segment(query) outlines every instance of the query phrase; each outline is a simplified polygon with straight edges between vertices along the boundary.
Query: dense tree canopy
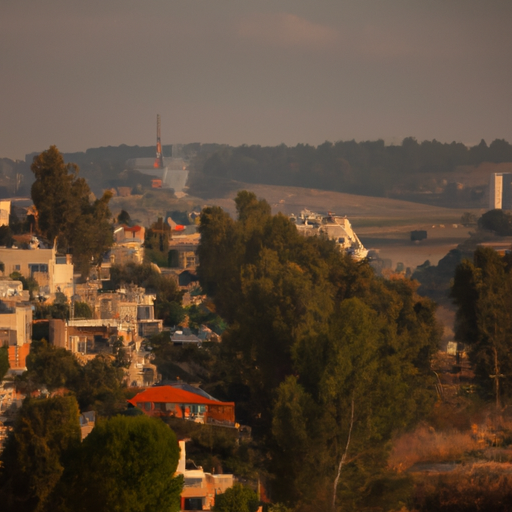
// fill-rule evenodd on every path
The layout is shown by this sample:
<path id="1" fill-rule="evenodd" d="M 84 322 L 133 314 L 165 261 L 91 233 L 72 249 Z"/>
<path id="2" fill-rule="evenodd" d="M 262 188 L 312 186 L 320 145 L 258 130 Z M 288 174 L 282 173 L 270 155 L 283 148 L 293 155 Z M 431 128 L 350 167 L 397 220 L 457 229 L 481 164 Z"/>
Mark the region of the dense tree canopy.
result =
<path id="1" fill-rule="evenodd" d="M 23 376 L 23 380 L 28 383 L 30 388 L 45 387 L 50 391 L 65 387 L 71 388 L 77 385 L 81 371 L 81 367 L 72 353 L 64 348 L 59 348 L 50 344 L 45 340 L 33 342 L 26 362 L 27 366 L 27 372 Z"/>
<path id="2" fill-rule="evenodd" d="M 512 214 L 501 209 L 495 209 L 484 213 L 478 221 L 479 228 L 493 232 L 499 236 L 508 236 L 512 235 Z"/>
<path id="3" fill-rule="evenodd" d="M 79 410 L 76 400 L 71 396 L 42 399 L 26 399 L 19 413 L 12 433 L 9 437 L 1 457 L 0 472 L 0 502 L 5 512 L 19 512 L 44 511 L 49 502 L 49 497 L 63 473 L 68 454 L 80 444 Z"/>
<path id="4" fill-rule="evenodd" d="M 241 484 L 235 483 L 234 486 L 228 489 L 222 494 L 216 496 L 213 512 L 256 512 L 259 506 L 258 498 L 255 492 Z"/>
<path id="5" fill-rule="evenodd" d="M 66 252 L 70 250 L 73 254 L 75 263 L 83 275 L 88 275 L 91 264 L 98 265 L 104 252 L 112 245 L 112 233 L 109 219 L 111 215 L 108 205 L 111 196 L 111 192 L 105 192 L 101 198 L 91 201 L 91 190 L 84 179 L 78 177 L 78 167 L 74 164 L 65 164 L 63 157 L 55 145 L 34 158 L 31 168 L 35 176 L 35 181 L 31 188 L 32 199 L 37 210 L 37 228 L 40 234 L 52 244 L 56 243 L 60 249 Z"/>
<path id="6" fill-rule="evenodd" d="M 213 297 L 217 312 L 230 324 L 223 336 L 224 369 L 222 375 L 226 395 L 237 398 L 237 415 L 252 425 L 256 435 L 267 437 L 272 454 L 272 470 L 276 478 L 274 487 L 275 497 L 281 500 L 330 507 L 334 496 L 343 497 L 344 506 L 358 507 L 359 495 L 345 482 L 343 492 L 332 489 L 338 470 L 349 472 L 360 485 L 371 468 L 378 469 L 385 443 L 394 431 L 413 422 L 433 404 L 435 393 L 430 366 L 431 354 L 437 350 L 440 331 L 435 320 L 433 302 L 416 294 L 416 285 L 408 280 L 386 281 L 376 277 L 366 261 L 356 262 L 338 251 L 333 242 L 321 237 L 302 237 L 286 216 L 271 216 L 269 205 L 247 192 L 240 192 L 236 200 L 238 219 L 234 221 L 218 207 L 204 208 L 201 218 L 200 266 L 198 270 L 202 287 Z"/>
<path id="7" fill-rule="evenodd" d="M 31 351 L 27 359 L 27 371 L 17 378 L 18 385 L 25 388 L 29 391 L 36 388 L 45 387 L 51 391 L 61 388 L 67 389 L 75 394 L 82 410 L 94 409 L 101 414 L 111 414 L 125 408 L 123 389 L 124 372 L 123 367 L 118 365 L 115 358 L 101 354 L 90 360 L 84 366 L 80 365 L 74 355 L 64 348 L 59 348 L 49 344 L 44 340 L 32 342 Z"/>
<path id="8" fill-rule="evenodd" d="M 281 145 L 273 147 L 246 145 L 235 147 L 225 145 L 192 143 L 184 145 L 182 151 L 184 158 L 190 158 L 194 169 L 199 172 L 194 187 L 205 193 L 209 193 L 209 176 L 254 183 L 263 183 L 320 188 L 330 190 L 386 195 L 398 184 L 409 178 L 420 180 L 425 173 L 449 174 L 459 165 L 478 165 L 483 162 L 512 162 L 512 146 L 506 140 L 497 139 L 489 143 L 482 141 L 472 146 L 467 146 L 459 142 L 444 143 L 434 140 L 419 141 L 412 137 L 405 137 L 401 144 L 387 145 L 382 140 L 368 141 L 343 141 L 325 142 L 317 146 L 298 144 L 294 146 Z M 150 186 L 149 178 L 134 171 L 126 172 L 124 163 L 131 158 L 154 157 L 154 147 L 146 147 L 122 145 L 118 147 L 91 148 L 84 152 L 65 154 L 66 160 L 78 163 L 83 174 L 97 193 L 106 188 L 124 185 L 132 188 L 139 184 Z M 171 149 L 164 146 L 164 154 Z"/>
<path id="9" fill-rule="evenodd" d="M 457 266 L 451 294 L 457 307 L 455 336 L 457 340 L 468 344 L 470 348 L 469 353 L 482 389 L 486 392 L 494 396 L 499 406 L 500 398 L 512 395 L 512 360 L 510 348 L 510 339 L 512 335 L 512 320 L 509 313 L 512 306 L 512 260 L 510 255 L 501 256 L 492 249 L 480 247 L 475 251 L 473 262 L 465 260 Z"/>
<path id="10" fill-rule="evenodd" d="M 54 510 L 84 512 L 96 511 L 141 512 L 159 511 L 166 512 L 176 512 L 180 510 L 180 503 L 179 499 L 182 487 L 182 477 L 175 477 L 179 456 L 179 449 L 176 437 L 171 429 L 161 421 L 143 416 L 130 417 L 117 416 L 107 420 L 99 421 L 93 431 L 83 442 L 72 463 L 68 465 L 55 495 L 56 506 Z"/>
<path id="11" fill-rule="evenodd" d="M 483 140 L 477 145 L 469 147 L 461 143 L 442 143 L 435 140 L 418 142 L 414 137 L 407 137 L 398 145 L 386 145 L 383 140 L 369 141 L 339 141 L 332 143 L 327 141 L 317 147 L 303 144 L 292 147 L 284 145 L 269 147 L 243 145 L 238 147 L 220 146 L 209 156 L 197 159 L 196 168 L 202 170 L 204 175 L 250 183 L 259 183 L 316 188 L 368 195 L 385 196 L 399 183 L 403 186 L 405 180 L 421 183 L 421 174 L 429 173 L 449 175 L 457 166 L 477 165 L 483 162 L 512 162 L 512 146 L 505 140 L 495 140 L 489 145 Z"/>

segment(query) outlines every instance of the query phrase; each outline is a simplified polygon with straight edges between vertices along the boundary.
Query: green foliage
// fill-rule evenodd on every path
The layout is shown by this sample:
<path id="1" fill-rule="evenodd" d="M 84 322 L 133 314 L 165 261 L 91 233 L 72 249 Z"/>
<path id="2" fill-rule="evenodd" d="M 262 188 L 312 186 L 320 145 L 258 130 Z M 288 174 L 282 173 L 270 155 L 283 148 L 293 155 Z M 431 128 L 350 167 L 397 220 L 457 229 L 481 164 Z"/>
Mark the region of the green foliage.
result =
<path id="1" fill-rule="evenodd" d="M 76 384 L 71 388 L 76 394 L 81 410 L 88 410 L 92 408 L 102 415 L 110 415 L 125 409 L 125 404 L 123 390 L 123 384 L 124 373 L 122 368 L 117 367 L 111 357 L 100 354 L 93 359 L 89 360 L 86 365 L 82 367 L 80 377 Z"/>
<path id="2" fill-rule="evenodd" d="M 120 368 L 125 368 L 125 369 L 129 368 L 130 364 L 130 359 L 129 355 L 124 347 L 123 338 L 122 336 L 117 338 L 113 345 L 113 349 L 114 359 L 113 366 Z"/>
<path id="3" fill-rule="evenodd" d="M 64 320 L 69 319 L 70 313 L 70 306 L 67 297 L 61 292 L 57 292 L 55 295 L 55 299 L 52 305 L 50 306 L 49 311 L 50 317 Z"/>
<path id="4" fill-rule="evenodd" d="M 509 254 L 502 258 L 493 249 L 480 247 L 474 252 L 474 262 L 465 260 L 457 266 L 451 294 L 457 307 L 455 330 L 456 340 L 466 343 L 470 346 L 469 354 L 480 384 L 487 393 L 494 395 L 498 404 L 501 396 L 510 397 L 512 393 L 512 360 L 509 343 L 512 332 L 512 321 L 508 312 L 510 299 L 512 295 L 512 261 Z"/>
<path id="5" fill-rule="evenodd" d="M 338 496 L 345 506 L 357 508 L 363 498 L 358 490 L 382 469 L 387 442 L 395 431 L 410 425 L 432 407 L 436 396 L 429 360 L 438 347 L 440 330 L 435 319 L 435 304 L 417 295 L 416 284 L 407 279 L 388 281 L 376 277 L 367 261 L 355 262 L 338 251 L 333 242 L 321 237 L 302 237 L 290 220 L 281 215 L 271 216 L 269 205 L 247 192 L 241 192 L 236 199 L 239 220 L 234 221 L 219 208 L 205 208 L 201 216 L 198 272 L 202 288 L 213 298 L 216 310 L 228 323 L 218 355 L 213 355 L 212 378 L 217 380 L 215 389 L 236 402 L 239 421 L 252 425 L 254 435 L 268 440 L 275 497 L 285 503 L 299 503 L 303 506 L 331 507 L 334 478 L 341 459 L 345 457 Z M 353 420 L 350 410 L 354 403 Z"/>
<path id="6" fill-rule="evenodd" d="M 9 363 L 8 352 L 8 347 L 6 346 L 2 346 L 4 347 L 0 347 L 0 382 L 2 381 L 4 377 L 7 373 L 10 367 Z"/>
<path id="7" fill-rule="evenodd" d="M 35 181 L 32 187 L 31 196 L 38 213 L 37 227 L 41 234 L 52 243 L 56 242 L 59 248 L 66 251 L 71 248 L 75 264 L 84 276 L 88 275 L 91 263 L 99 266 L 103 254 L 112 244 L 112 232 L 109 220 L 111 215 L 108 205 L 111 198 L 111 192 L 105 192 L 101 198 L 91 202 L 90 198 L 91 192 L 85 180 L 78 177 L 78 167 L 74 164 L 65 164 L 62 155 L 54 145 L 34 158 L 31 168 L 35 176 Z"/>
<path id="8" fill-rule="evenodd" d="M 45 385 L 49 391 L 61 388 L 66 388 L 75 394 L 82 411 L 92 409 L 103 415 L 110 415 L 125 408 L 125 400 L 123 392 L 124 371 L 116 362 L 115 358 L 101 354 L 90 360 L 84 366 L 80 365 L 74 355 L 65 349 L 54 347 L 43 340 L 32 342 L 30 353 L 27 357 L 27 371 L 17 378 L 17 384 L 29 391 Z"/>
<path id="9" fill-rule="evenodd" d="M 89 305 L 85 302 L 76 301 L 73 306 L 74 308 L 74 318 L 77 319 L 77 318 L 90 319 L 94 316 L 91 309 Z"/>
<path id="10" fill-rule="evenodd" d="M 63 387 L 71 387 L 75 386 L 79 379 L 81 368 L 73 354 L 64 348 L 58 348 L 47 343 L 45 339 L 41 341 L 34 341 L 31 346 L 31 349 L 26 361 L 27 370 L 20 379 L 30 387 L 28 388 L 46 386 L 51 391 Z"/>
<path id="11" fill-rule="evenodd" d="M 145 248 L 145 259 L 162 267 L 166 267 L 168 262 L 169 242 L 171 235 L 171 229 L 169 225 L 163 221 L 163 217 L 159 217 L 157 221 L 152 224 L 150 228 L 146 230 L 144 246 Z"/>
<path id="12" fill-rule="evenodd" d="M 2 510 L 15 512 L 22 511 L 43 511 L 50 502 L 49 497 L 63 473 L 68 454 L 80 444 L 80 433 L 78 405 L 73 396 L 42 399 L 26 399 L 20 411 L 12 433 L 9 437 L 1 458 L 0 471 L 0 497 L 2 504 Z"/>
<path id="13" fill-rule="evenodd" d="M 77 219 L 69 237 L 69 242 L 72 248 L 73 260 L 75 265 L 80 271 L 83 277 L 89 276 L 91 265 L 98 267 L 101 264 L 103 256 L 110 248 L 113 242 L 113 235 L 110 220 L 111 214 L 108 204 L 112 196 L 110 191 L 106 191 L 101 198 L 97 199 L 92 203 L 87 202 L 83 202 L 80 215 Z"/>
<path id="14" fill-rule="evenodd" d="M 500 236 L 508 236 L 512 235 L 512 214 L 511 214 L 500 209 L 495 209 L 484 213 L 478 221 L 478 225 L 480 229 L 491 231 Z"/>
<path id="15" fill-rule="evenodd" d="M 316 147 L 302 144 L 292 147 L 282 145 L 274 147 L 249 146 L 245 145 L 237 147 L 221 146 L 203 160 L 196 159 L 196 169 L 202 171 L 204 178 L 215 177 L 224 180 L 234 180 L 250 183 L 295 186 L 369 195 L 386 196 L 399 183 L 416 181 L 420 185 L 426 181 L 422 177 L 424 172 L 449 174 L 459 165 L 477 165 L 483 162 L 512 162 L 512 147 L 508 142 L 497 140 L 488 146 L 484 141 L 470 148 L 461 143 L 442 143 L 435 140 L 419 142 L 411 136 L 403 140 L 401 145 L 386 145 L 383 140 L 358 142 L 350 141 L 326 142 Z"/>
<path id="16" fill-rule="evenodd" d="M 222 494 L 216 496 L 215 500 L 215 504 L 212 510 L 215 512 L 256 512 L 258 508 L 259 504 L 258 498 L 255 492 L 248 488 L 240 484 L 236 483 L 233 487 L 228 489 Z"/>
<path id="17" fill-rule="evenodd" d="M 239 434 L 237 430 L 214 425 L 191 422 L 185 422 L 176 418 L 166 418 L 165 421 L 180 439 L 188 439 L 186 448 L 187 458 L 193 460 L 195 464 L 203 467 L 205 471 L 210 471 L 214 473 L 233 473 L 240 477 L 251 479 L 258 479 L 258 471 L 263 471 L 263 455 L 255 444 L 246 440 L 242 444 L 239 439 Z"/>
<path id="18" fill-rule="evenodd" d="M 107 420 L 99 421 L 93 431 L 83 442 L 79 451 L 72 464 L 67 466 L 60 485 L 55 495 L 57 503 L 56 510 L 63 511 L 88 512 L 92 510 L 102 511 L 137 512 L 151 511 L 176 512 L 180 510 L 180 503 L 179 499 L 182 487 L 182 477 L 174 477 L 179 458 L 179 447 L 175 436 L 171 429 L 161 421 L 143 416 L 131 417 L 117 416 Z"/>
<path id="19" fill-rule="evenodd" d="M 451 284 L 457 265 L 462 261 L 464 253 L 461 249 L 457 248 L 452 250 L 438 262 L 437 266 L 431 266 L 427 260 L 424 264 L 417 267 L 412 275 L 412 279 L 417 280 L 420 284 L 418 291 L 421 295 L 427 296 L 435 300 L 440 301 L 448 297 Z"/>
<path id="20" fill-rule="evenodd" d="M 277 503 L 272 505 L 268 508 L 268 512 L 292 512 L 294 511 L 290 508 L 281 503 Z"/>
<path id="21" fill-rule="evenodd" d="M 201 325 L 205 325 L 218 334 L 221 334 L 225 329 L 227 327 L 224 321 L 220 316 L 213 312 L 209 311 L 206 307 L 202 306 L 193 305 L 185 309 L 189 319 L 189 325 L 190 329 L 197 331 Z"/>
<path id="22" fill-rule="evenodd" d="M 120 224 L 131 225 L 131 218 L 129 214 L 126 210 L 122 209 L 120 213 L 118 214 L 117 221 Z"/>

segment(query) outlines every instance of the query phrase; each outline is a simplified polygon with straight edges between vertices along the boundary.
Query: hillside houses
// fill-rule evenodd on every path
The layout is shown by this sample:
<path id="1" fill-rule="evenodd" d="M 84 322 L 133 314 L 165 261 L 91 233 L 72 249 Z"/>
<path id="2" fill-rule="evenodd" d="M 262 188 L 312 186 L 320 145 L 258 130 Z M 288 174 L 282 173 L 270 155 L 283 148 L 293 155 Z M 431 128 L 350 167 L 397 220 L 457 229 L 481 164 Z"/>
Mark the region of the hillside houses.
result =
<path id="1" fill-rule="evenodd" d="M 214 505 L 216 495 L 223 493 L 234 484 L 234 475 L 230 474 L 218 474 L 205 472 L 202 467 L 187 468 L 186 445 L 186 440 L 179 440 L 180 454 L 177 471 L 177 475 L 183 475 L 184 483 L 183 489 L 181 495 L 181 510 L 211 510 Z"/>
<path id="2" fill-rule="evenodd" d="M 0 346 L 8 346 L 8 353 L 9 363 L 11 370 L 16 371 L 24 370 L 26 365 L 26 359 L 30 350 L 30 344 L 32 340 L 32 307 L 26 303 L 5 300 L 0 302 Z"/>
<path id="3" fill-rule="evenodd" d="M 27 278 L 30 277 L 36 280 L 39 286 L 39 293 L 48 297 L 55 296 L 59 291 L 69 298 L 74 295 L 73 267 L 71 255 L 58 256 L 55 248 L 49 249 L 39 248 L 36 242 L 31 249 L 26 249 L 8 248 L 0 247 L 0 260 L 4 265 L 4 275 L 8 276 L 13 273 L 18 273 Z"/>
<path id="4" fill-rule="evenodd" d="M 85 302 L 89 307 L 93 315 L 92 319 L 72 318 L 68 320 L 50 319 L 50 342 L 73 352 L 85 354 L 97 351 L 103 345 L 111 346 L 114 341 L 121 337 L 125 346 L 132 344 L 138 348 L 142 339 L 159 333 L 163 330 L 163 321 L 154 317 L 154 296 L 146 295 L 143 289 L 133 286 L 113 292 L 101 293 L 98 287 L 88 284 L 77 286 L 77 294 L 73 297 L 73 301 Z"/>
<path id="5" fill-rule="evenodd" d="M 142 410 L 146 415 L 154 417 L 174 417 L 203 423 L 235 427 L 235 402 L 221 402 L 199 389 L 189 386 L 185 389 L 168 385 L 166 386 L 156 386 L 145 390 L 128 401 L 129 404 Z"/>

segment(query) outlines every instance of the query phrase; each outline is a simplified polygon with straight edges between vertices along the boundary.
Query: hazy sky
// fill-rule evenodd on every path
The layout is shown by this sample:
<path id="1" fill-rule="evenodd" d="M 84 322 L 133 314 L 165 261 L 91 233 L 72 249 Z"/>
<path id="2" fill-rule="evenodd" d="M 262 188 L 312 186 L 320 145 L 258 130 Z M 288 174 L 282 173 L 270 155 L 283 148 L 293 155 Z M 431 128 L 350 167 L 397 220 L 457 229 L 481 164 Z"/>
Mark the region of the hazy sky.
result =
<path id="1" fill-rule="evenodd" d="M 42 150 L 53 144 L 66 153 L 106 145 L 150 145 L 155 143 L 156 114 L 162 115 L 162 144 L 196 142 L 268 145 L 306 143 L 315 145 L 327 140 L 384 140 L 398 143 L 407 135 L 422 140 L 459 141 L 470 144 L 502 137 L 512 143 L 512 0 L 44 0 L 0 0 L 0 157 L 24 158 L 25 153 Z"/>

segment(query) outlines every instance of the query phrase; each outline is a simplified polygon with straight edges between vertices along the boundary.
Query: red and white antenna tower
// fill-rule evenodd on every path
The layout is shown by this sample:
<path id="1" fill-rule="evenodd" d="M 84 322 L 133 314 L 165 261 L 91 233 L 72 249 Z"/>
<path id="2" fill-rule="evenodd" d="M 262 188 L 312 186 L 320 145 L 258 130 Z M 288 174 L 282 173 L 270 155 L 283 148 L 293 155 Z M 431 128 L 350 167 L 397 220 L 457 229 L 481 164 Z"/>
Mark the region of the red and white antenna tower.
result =
<path id="1" fill-rule="evenodd" d="M 156 154 L 156 158 L 154 164 L 154 168 L 159 169 L 164 169 L 162 153 L 161 136 L 161 132 L 160 115 L 157 115 L 157 137 Z"/>

